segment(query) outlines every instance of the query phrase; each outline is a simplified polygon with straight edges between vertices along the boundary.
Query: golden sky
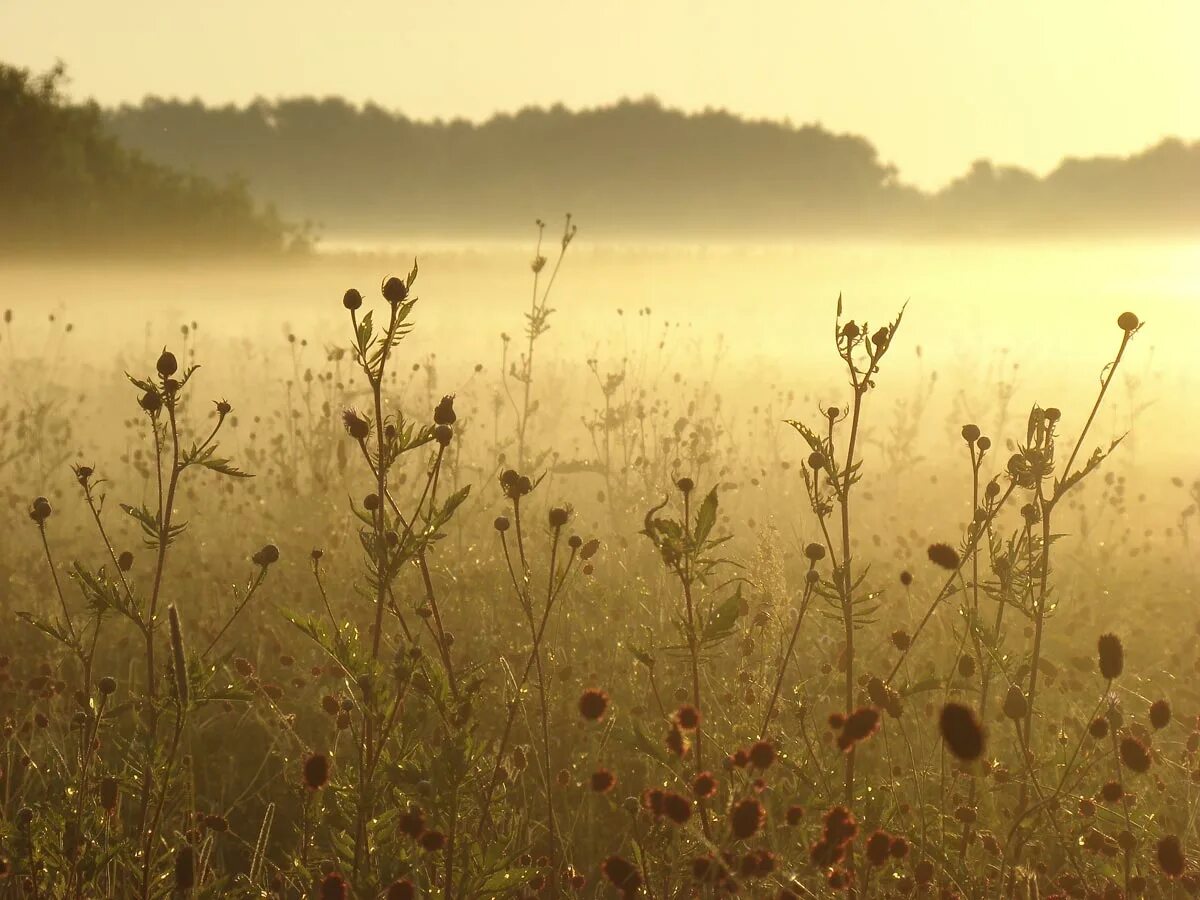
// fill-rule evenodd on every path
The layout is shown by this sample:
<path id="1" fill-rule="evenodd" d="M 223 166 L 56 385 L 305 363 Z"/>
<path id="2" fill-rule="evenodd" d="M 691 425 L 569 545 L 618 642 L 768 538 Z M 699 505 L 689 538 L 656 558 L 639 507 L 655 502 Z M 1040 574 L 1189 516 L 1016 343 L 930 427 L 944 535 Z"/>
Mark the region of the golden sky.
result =
<path id="1" fill-rule="evenodd" d="M 811 122 L 867 136 L 910 183 L 937 187 L 982 156 L 1045 172 L 1064 156 L 1135 152 L 1168 134 L 1200 139 L 1200 2 L 1196 0 L 945 0 L 710 2 L 706 0 L 606 0 L 602 2 L 463 0 L 202 0 L 0 0 L 0 61 L 43 69 L 59 57 L 69 65 L 73 94 L 107 103 L 137 100 L 149 93 L 222 102 L 300 94 L 339 94 L 355 101 L 372 100 L 415 117 L 485 117 L 495 111 L 559 101 L 576 108 L 651 94 L 681 108 L 723 107 L 745 115 Z"/>

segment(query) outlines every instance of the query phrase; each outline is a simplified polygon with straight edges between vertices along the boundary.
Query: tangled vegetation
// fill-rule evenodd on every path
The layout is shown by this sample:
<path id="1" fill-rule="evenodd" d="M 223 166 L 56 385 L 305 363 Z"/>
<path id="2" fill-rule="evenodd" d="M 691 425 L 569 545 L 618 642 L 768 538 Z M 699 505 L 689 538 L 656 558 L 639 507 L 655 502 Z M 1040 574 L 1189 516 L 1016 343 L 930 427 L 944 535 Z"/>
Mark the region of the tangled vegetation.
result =
<path id="1" fill-rule="evenodd" d="M 1016 434 L 988 434 L 969 421 L 949 436 L 937 484 L 942 518 L 916 525 L 905 510 L 909 430 L 872 428 L 892 415 L 875 398 L 906 335 L 903 312 L 878 328 L 848 317 L 839 298 L 828 340 L 846 389 L 842 397 L 782 396 L 728 416 L 699 386 L 676 380 L 670 397 L 638 386 L 636 361 L 588 362 L 598 406 L 580 416 L 595 451 L 584 461 L 561 455 L 539 421 L 553 401 L 533 363 L 551 333 L 553 276 L 539 245 L 523 343 L 505 339 L 500 377 L 490 386 L 472 374 L 455 394 L 441 394 L 432 368 L 404 353 L 419 314 L 417 269 L 384 279 L 376 297 L 344 292 L 345 334 L 327 336 L 316 368 L 299 361 L 307 342 L 290 338 L 294 371 L 279 402 L 266 385 L 208 402 L 192 325 L 129 379 L 123 400 L 79 399 L 111 419 L 92 459 L 62 459 L 81 419 L 52 370 L 30 380 L 15 353 L 0 379 L 0 490 L 10 516 L 0 557 L 0 584 L 11 619 L 0 647 L 0 895 L 16 897 L 651 897 L 1050 897 L 1184 896 L 1200 889 L 1191 845 L 1200 750 L 1191 625 L 1162 628 L 1172 568 L 1133 565 L 1137 543 L 1094 544 L 1080 524 L 1122 513 L 1125 483 L 1104 472 L 1121 441 L 1100 435 L 1100 414 L 1144 324 L 1121 313 L 1090 408 L 1032 407 Z M 7 313 L 0 339 L 15 348 L 21 323 Z M 764 437 L 783 415 L 798 415 L 777 438 Z M 568 220 L 553 274 L 576 234 Z M 1185 542 L 1193 504 L 1170 539 Z"/>

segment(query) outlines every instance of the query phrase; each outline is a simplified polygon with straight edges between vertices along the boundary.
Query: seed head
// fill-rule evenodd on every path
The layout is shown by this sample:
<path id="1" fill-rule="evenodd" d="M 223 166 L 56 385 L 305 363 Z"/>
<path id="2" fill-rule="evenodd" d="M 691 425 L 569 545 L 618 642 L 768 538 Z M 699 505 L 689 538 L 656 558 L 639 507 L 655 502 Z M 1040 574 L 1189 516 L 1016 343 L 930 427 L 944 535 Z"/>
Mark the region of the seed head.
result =
<path id="1" fill-rule="evenodd" d="M 434 423 L 440 425 L 453 425 L 456 421 L 457 417 L 453 405 L 455 399 L 454 395 L 444 395 L 436 407 L 434 413 Z"/>
<path id="2" fill-rule="evenodd" d="M 118 568 L 123 572 L 129 571 L 132 567 L 134 559 L 133 554 L 129 551 L 122 551 L 117 560 Z"/>
<path id="3" fill-rule="evenodd" d="M 1121 314 L 1118 318 L 1117 323 L 1120 328 L 1128 333 L 1138 329 L 1140 322 L 1136 314 L 1127 311 Z"/>
<path id="4" fill-rule="evenodd" d="M 1099 667 L 1102 676 L 1110 681 L 1122 675 L 1124 660 L 1124 654 L 1122 642 L 1118 636 L 1112 633 L 1106 633 L 1099 638 L 1098 645 Z"/>
<path id="5" fill-rule="evenodd" d="M 433 432 L 436 442 L 443 448 L 447 447 L 451 442 L 453 435 L 453 430 L 451 426 L 447 424 L 436 424 Z"/>
<path id="6" fill-rule="evenodd" d="M 1167 835 L 1158 841 L 1156 848 L 1156 853 L 1159 865 L 1164 874 L 1169 878 L 1174 879 L 1183 875 L 1186 864 L 1186 858 L 1183 852 L 1179 838 L 1174 835 Z"/>
<path id="7" fill-rule="evenodd" d="M 566 508 L 558 507 L 549 509 L 548 518 L 550 528 L 555 529 L 559 529 L 565 526 L 569 520 L 569 512 Z"/>
<path id="8" fill-rule="evenodd" d="M 967 443 L 972 444 L 976 442 L 981 437 L 981 432 L 977 425 L 971 424 L 967 424 L 962 427 L 961 433 L 963 438 Z"/>
<path id="9" fill-rule="evenodd" d="M 697 709 L 689 704 L 679 707 L 675 715 L 675 721 L 679 728 L 690 731 L 696 729 L 700 723 L 700 715 Z"/>
<path id="10" fill-rule="evenodd" d="M 1018 685 L 1014 684 L 1010 686 L 1003 705 L 1004 715 L 1013 720 L 1021 720 L 1025 718 L 1028 711 L 1027 699 Z"/>
<path id="11" fill-rule="evenodd" d="M 111 696 L 117 689 L 117 683 L 116 679 L 110 676 L 103 676 L 98 683 L 98 688 L 101 694 L 105 696 Z"/>
<path id="12" fill-rule="evenodd" d="M 824 546 L 815 542 L 808 544 L 805 548 L 804 554 L 807 559 L 814 563 L 824 558 L 825 554 L 825 550 Z"/>
<path id="13" fill-rule="evenodd" d="M 175 355 L 164 348 L 156 363 L 156 369 L 159 375 L 165 379 L 174 375 L 178 370 L 178 363 Z"/>
<path id="14" fill-rule="evenodd" d="M 302 769 L 303 782 L 307 788 L 314 791 L 320 789 L 328 783 L 330 771 L 330 761 L 328 756 L 322 753 L 313 753 L 305 758 Z"/>
<path id="15" fill-rule="evenodd" d="M 592 791 L 598 793 L 607 793 L 612 790 L 616 783 L 616 778 L 614 774 L 606 768 L 601 768 L 594 771 L 590 777 L 590 786 Z"/>
<path id="16" fill-rule="evenodd" d="M 46 497 L 37 497 L 31 505 L 29 513 L 30 519 L 40 526 L 49 518 L 52 513 L 52 509 Z"/>
<path id="17" fill-rule="evenodd" d="M 735 803 L 731 808 L 728 816 L 733 834 L 736 839 L 745 840 L 750 838 L 759 832 L 766 822 L 766 811 L 762 804 L 755 798 L 747 798 Z"/>
<path id="18" fill-rule="evenodd" d="M 408 294 L 408 288 L 404 281 L 397 277 L 393 276 L 388 278 L 383 282 L 381 290 L 384 297 L 388 302 L 394 305 L 404 302 L 407 298 Z"/>
<path id="19" fill-rule="evenodd" d="M 601 871 L 605 878 L 627 898 L 635 897 L 639 894 L 643 881 L 641 874 L 634 865 L 622 857 L 618 856 L 610 856 L 601 863 Z"/>
<path id="20" fill-rule="evenodd" d="M 216 411 L 220 417 L 224 417 L 230 414 L 232 407 L 228 401 L 223 400 L 215 402 L 215 407 Z"/>
<path id="21" fill-rule="evenodd" d="M 580 698 L 579 705 L 579 710 L 582 717 L 592 721 L 599 721 L 604 715 L 608 706 L 609 698 L 606 692 L 597 688 L 592 688 L 584 691 Z"/>
<path id="22" fill-rule="evenodd" d="M 764 770 L 770 767 L 777 757 L 777 752 L 773 744 L 767 741 L 759 741 L 752 746 L 748 753 L 751 764 L 756 768 L 760 770 Z"/>
<path id="23" fill-rule="evenodd" d="M 1156 730 L 1160 730 L 1166 727 L 1170 723 L 1172 715 L 1170 704 L 1164 699 L 1159 699 L 1150 706 L 1149 717 L 1152 725 Z"/>
<path id="24" fill-rule="evenodd" d="M 971 762 L 982 756 L 984 749 L 984 732 L 973 710 L 966 706 L 955 702 L 949 702 L 942 709 L 939 721 L 941 735 L 951 753 L 963 762 Z"/>
<path id="25" fill-rule="evenodd" d="M 677 489 L 686 496 L 690 494 L 694 489 L 695 485 L 693 479 L 685 476 L 677 480 L 676 485 Z"/>
<path id="26" fill-rule="evenodd" d="M 1131 735 L 1127 735 L 1121 739 L 1119 747 L 1121 760 L 1127 768 L 1136 773 L 1141 774 L 1149 770 L 1151 763 L 1151 758 L 1148 747 L 1141 741 Z"/>
<path id="27" fill-rule="evenodd" d="M 344 307 L 350 311 L 355 311 L 362 307 L 363 299 L 361 293 L 356 289 L 352 288 L 345 291 L 342 302 Z"/>
<path id="28" fill-rule="evenodd" d="M 348 433 L 353 439 L 361 441 L 366 439 L 369 435 L 370 429 L 369 423 L 365 420 L 353 409 L 348 409 L 343 412 L 343 423 Z"/>
<path id="29" fill-rule="evenodd" d="M 280 556 L 278 548 L 272 544 L 266 544 L 258 551 L 253 555 L 252 560 L 255 564 L 264 567 L 270 566 L 278 561 Z"/>
<path id="30" fill-rule="evenodd" d="M 705 771 L 696 775 L 692 784 L 692 791 L 694 796 L 698 799 L 707 799 L 715 795 L 718 787 L 718 782 L 711 772 Z"/>
<path id="31" fill-rule="evenodd" d="M 948 544 L 942 543 L 936 543 L 929 546 L 927 553 L 929 560 L 938 566 L 949 571 L 955 571 L 959 568 L 960 560 L 958 552 Z"/>

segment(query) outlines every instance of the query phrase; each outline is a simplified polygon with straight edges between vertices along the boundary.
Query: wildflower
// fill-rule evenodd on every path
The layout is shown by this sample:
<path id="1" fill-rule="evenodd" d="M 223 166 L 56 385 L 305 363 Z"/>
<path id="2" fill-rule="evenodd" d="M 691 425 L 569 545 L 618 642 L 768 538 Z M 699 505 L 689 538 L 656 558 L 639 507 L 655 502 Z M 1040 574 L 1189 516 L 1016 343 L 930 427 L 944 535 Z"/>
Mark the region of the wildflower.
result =
<path id="1" fill-rule="evenodd" d="M 1113 680 L 1122 674 L 1124 661 L 1124 654 L 1122 642 L 1118 636 L 1110 632 L 1101 636 L 1098 641 L 1099 663 L 1099 668 L 1103 677 L 1109 680 Z"/>
<path id="2" fill-rule="evenodd" d="M 450 445 L 453 435 L 453 430 L 451 426 L 444 424 L 439 424 L 434 427 L 433 436 L 438 445 L 444 448 Z"/>
<path id="3" fill-rule="evenodd" d="M 423 849 L 429 852 L 437 852 L 441 850 L 445 847 L 447 839 L 445 834 L 440 831 L 426 831 L 421 836 L 419 841 Z"/>
<path id="4" fill-rule="evenodd" d="M 597 793 L 607 793 L 612 790 L 616 783 L 616 777 L 611 771 L 605 768 L 601 768 L 592 773 L 590 780 L 591 790 Z"/>
<path id="5" fill-rule="evenodd" d="M 749 798 L 737 802 L 730 808 L 729 819 L 734 838 L 744 840 L 753 837 L 764 825 L 766 821 L 766 810 L 758 800 L 753 798 Z"/>
<path id="6" fill-rule="evenodd" d="M 1128 735 L 1121 739 L 1119 746 L 1120 757 L 1125 766 L 1135 773 L 1144 773 L 1149 770 L 1151 763 L 1149 748 L 1141 741 L 1135 737 Z"/>
<path id="7" fill-rule="evenodd" d="M 687 746 L 682 731 L 677 727 L 672 727 L 668 732 L 665 738 L 665 742 L 668 749 L 677 757 L 683 757 L 687 752 Z"/>
<path id="8" fill-rule="evenodd" d="M 891 839 L 887 833 L 881 830 L 875 830 L 868 838 L 866 842 L 866 856 L 871 865 L 878 866 L 884 865 L 890 857 Z"/>
<path id="9" fill-rule="evenodd" d="M 679 478 L 676 482 L 676 487 L 685 496 L 689 495 L 694 489 L 695 485 L 693 479 L 687 476 Z"/>
<path id="10" fill-rule="evenodd" d="M 601 871 L 605 878 L 627 897 L 637 896 L 643 882 L 642 876 L 637 868 L 622 857 L 613 855 L 607 858 L 601 863 Z"/>
<path id="11" fill-rule="evenodd" d="M 1172 879 L 1180 877 L 1183 873 L 1186 865 L 1186 860 L 1178 837 L 1174 835 L 1168 835 L 1157 841 L 1156 852 L 1160 868 L 1167 877 Z"/>
<path id="12" fill-rule="evenodd" d="M 960 560 L 958 552 L 948 544 L 942 543 L 936 543 L 929 546 L 927 553 L 930 561 L 936 565 L 949 571 L 955 571 L 959 568 Z"/>
<path id="13" fill-rule="evenodd" d="M 907 570 L 902 570 L 899 577 L 900 582 L 903 587 L 910 587 L 913 582 L 913 575 Z M 904 632 L 897 632 L 897 634 L 901 634 Z"/>
<path id="14" fill-rule="evenodd" d="M 101 694 L 105 696 L 111 696 L 117 689 L 117 683 L 116 679 L 110 676 L 105 676 L 100 679 L 98 683 L 98 688 Z"/>
<path id="15" fill-rule="evenodd" d="M 319 884 L 319 900 L 345 900 L 349 895 L 349 886 L 344 877 L 336 872 L 331 872 L 324 877 Z"/>
<path id="16" fill-rule="evenodd" d="M 365 440 L 369 435 L 370 428 L 369 423 L 365 420 L 353 409 L 346 409 L 343 413 L 343 420 L 344 426 L 351 437 L 356 440 L 361 441 Z"/>
<path id="17" fill-rule="evenodd" d="M 663 814 L 677 824 L 684 824 L 690 819 L 692 812 L 692 806 L 688 799 L 679 794 L 671 792 L 664 794 L 662 802 Z"/>
<path id="18" fill-rule="evenodd" d="M 37 497 L 33 502 L 30 509 L 29 515 L 32 520 L 40 526 L 49 518 L 52 513 L 52 509 L 48 501 L 45 497 Z"/>
<path id="19" fill-rule="evenodd" d="M 328 783 L 330 771 L 330 761 L 327 755 L 320 753 L 314 753 L 305 758 L 302 770 L 304 784 L 311 790 L 318 790 Z"/>
<path id="20" fill-rule="evenodd" d="M 978 426 L 973 424 L 967 424 L 962 427 L 961 434 L 963 438 L 967 443 L 972 444 L 976 442 L 981 436 L 981 432 Z"/>
<path id="21" fill-rule="evenodd" d="M 1150 706 L 1149 717 L 1152 725 L 1156 730 L 1160 730 L 1166 727 L 1170 723 L 1172 715 L 1171 708 L 1168 702 L 1164 699 L 1159 699 Z"/>
<path id="22" fill-rule="evenodd" d="M 593 721 L 599 721 L 606 712 L 609 700 L 607 693 L 600 689 L 593 688 L 584 691 L 579 702 L 580 713 L 583 718 Z"/>
<path id="23" fill-rule="evenodd" d="M 972 762 L 980 757 L 984 750 L 984 732 L 973 711 L 968 707 L 955 702 L 945 704 L 941 712 L 939 723 L 943 739 L 953 755 L 964 762 Z"/>
<path id="24" fill-rule="evenodd" d="M 279 550 L 274 544 L 266 544 L 252 556 L 252 562 L 264 568 L 273 564 L 279 560 Z"/>
<path id="25" fill-rule="evenodd" d="M 1122 313 L 1118 318 L 1117 325 L 1127 333 L 1132 332 L 1138 328 L 1140 324 L 1138 316 L 1136 314 L 1127 311 Z"/>
<path id="26" fill-rule="evenodd" d="M 117 564 L 119 569 L 123 572 L 129 571 L 132 567 L 134 559 L 133 554 L 129 551 L 124 551 L 117 557 Z"/>
<path id="27" fill-rule="evenodd" d="M 718 787 L 718 782 L 711 772 L 705 771 L 696 775 L 692 784 L 692 791 L 694 796 L 698 799 L 708 799 L 715 795 Z"/>
<path id="28" fill-rule="evenodd" d="M 788 826 L 794 827 L 802 821 L 805 813 L 805 809 L 802 805 L 796 804 L 792 804 L 787 809 L 785 815 L 785 821 Z"/>
<path id="29" fill-rule="evenodd" d="M 565 526 L 569 519 L 569 511 L 561 507 L 554 507 L 549 510 L 548 517 L 549 526 L 553 529 L 559 529 Z"/>
<path id="30" fill-rule="evenodd" d="M 890 637 L 891 642 L 896 649 L 902 652 L 907 650 L 911 644 L 911 639 L 907 632 L 903 630 L 897 630 L 892 633 Z"/>
<path id="31" fill-rule="evenodd" d="M 748 754 L 752 765 L 756 768 L 762 770 L 769 768 L 772 763 L 776 760 L 777 754 L 775 747 L 769 742 L 765 741 L 759 741 L 751 747 Z"/>
<path id="32" fill-rule="evenodd" d="M 382 294 L 387 301 L 394 305 L 404 302 L 407 298 L 408 294 L 408 286 L 398 277 L 393 276 L 386 279 L 383 283 L 381 289 Z"/>
<path id="33" fill-rule="evenodd" d="M 675 715 L 675 720 L 679 728 L 686 730 L 694 730 L 699 726 L 700 720 L 700 715 L 694 706 L 688 705 L 683 705 L 677 711 Z"/>
<path id="34" fill-rule="evenodd" d="M 493 526 L 497 532 L 502 534 L 510 528 L 510 520 L 504 516 L 498 516 L 494 521 Z"/>
<path id="35" fill-rule="evenodd" d="M 1097 740 L 1102 739 L 1107 736 L 1109 729 L 1109 723 L 1103 716 L 1098 716 L 1091 721 L 1088 727 L 1088 731 L 1090 736 Z"/>
<path id="36" fill-rule="evenodd" d="M 825 554 L 825 547 L 818 543 L 813 542 L 806 545 L 804 552 L 805 557 L 812 562 L 817 562 L 824 558 Z"/>
<path id="37" fill-rule="evenodd" d="M 357 289 L 351 288 L 345 291 L 342 301 L 344 307 L 350 311 L 355 311 L 362 307 L 363 297 Z"/>
<path id="38" fill-rule="evenodd" d="M 878 710 L 873 707 L 863 707 L 853 711 L 844 721 L 841 732 L 837 740 L 838 748 L 847 753 L 857 743 L 870 737 L 878 730 L 880 719 Z"/>
<path id="39" fill-rule="evenodd" d="M 1124 795 L 1123 787 L 1119 782 L 1113 781 L 1108 781 L 1102 787 L 1100 793 L 1101 797 L 1105 802 L 1112 803 L 1118 802 Z"/>
<path id="40" fill-rule="evenodd" d="M 1009 718 L 1015 720 L 1021 720 L 1025 718 L 1028 712 L 1028 704 L 1025 696 L 1019 686 L 1014 684 L 1010 686 L 1003 705 L 1003 712 Z"/>
<path id="41" fill-rule="evenodd" d="M 139 400 L 139 404 L 141 408 L 152 416 L 156 415 L 161 410 L 163 403 L 160 394 L 154 389 L 143 394 Z"/>
<path id="42" fill-rule="evenodd" d="M 440 425 L 453 425 L 456 421 L 457 417 L 453 405 L 455 399 L 454 395 L 444 395 L 435 408 L 433 419 L 435 424 Z"/>

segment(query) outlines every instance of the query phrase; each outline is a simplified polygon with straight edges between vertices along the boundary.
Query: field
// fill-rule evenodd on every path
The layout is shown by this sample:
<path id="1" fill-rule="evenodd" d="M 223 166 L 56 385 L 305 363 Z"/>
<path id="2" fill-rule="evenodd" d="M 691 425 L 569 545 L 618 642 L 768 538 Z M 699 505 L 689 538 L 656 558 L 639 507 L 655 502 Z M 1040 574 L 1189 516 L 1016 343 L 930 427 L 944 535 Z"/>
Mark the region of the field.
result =
<path id="1" fill-rule="evenodd" d="M 357 245 L 284 264 L 24 262 L 0 268 L 0 714 L 0 897 L 818 897 L 1184 897 L 1200 892 L 1195 820 L 1200 807 L 1200 615 L 1196 614 L 1200 256 L 1193 245 L 1140 243 L 594 247 L 548 228 L 540 246 L 369 248 Z"/>

